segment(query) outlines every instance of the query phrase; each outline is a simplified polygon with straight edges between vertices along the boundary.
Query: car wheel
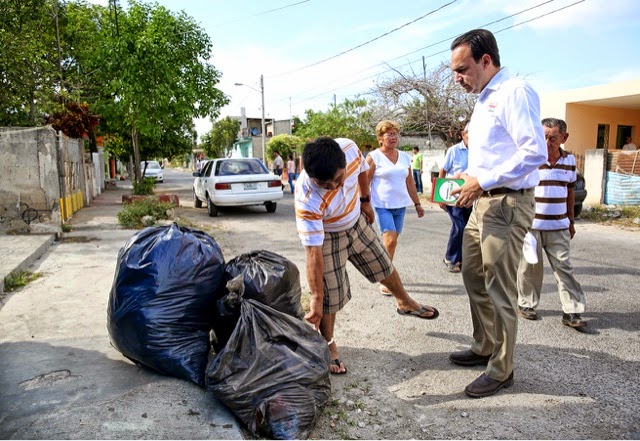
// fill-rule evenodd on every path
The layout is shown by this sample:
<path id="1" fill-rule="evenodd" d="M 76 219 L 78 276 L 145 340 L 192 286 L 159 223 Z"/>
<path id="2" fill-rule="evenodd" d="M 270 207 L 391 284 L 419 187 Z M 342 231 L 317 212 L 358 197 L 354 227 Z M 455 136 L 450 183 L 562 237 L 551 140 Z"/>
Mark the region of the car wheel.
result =
<path id="1" fill-rule="evenodd" d="M 207 203 L 208 215 L 211 217 L 216 217 L 218 214 L 218 208 L 210 199 L 208 195 L 207 196 Z"/>
<path id="2" fill-rule="evenodd" d="M 275 212 L 277 207 L 277 203 L 275 202 L 265 202 L 266 211 L 269 213 L 273 213 Z"/>
<path id="3" fill-rule="evenodd" d="M 579 216 L 582 210 L 582 203 L 578 204 L 575 204 L 574 207 L 574 217 L 575 217 Z"/>
<path id="4" fill-rule="evenodd" d="M 202 206 L 202 202 L 197 196 L 194 189 L 193 193 L 194 203 L 194 207 L 197 208 L 201 208 Z"/>

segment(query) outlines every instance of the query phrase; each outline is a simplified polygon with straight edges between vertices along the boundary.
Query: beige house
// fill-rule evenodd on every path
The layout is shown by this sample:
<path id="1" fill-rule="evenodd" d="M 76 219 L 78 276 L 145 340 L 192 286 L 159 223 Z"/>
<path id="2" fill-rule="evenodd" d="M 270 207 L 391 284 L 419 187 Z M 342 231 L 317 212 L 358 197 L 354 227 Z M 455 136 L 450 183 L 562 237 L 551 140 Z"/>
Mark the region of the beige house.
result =
<path id="1" fill-rule="evenodd" d="M 621 152 L 626 137 L 630 136 L 636 145 L 640 144 L 640 79 L 545 94 L 541 94 L 541 116 L 564 119 L 567 123 L 570 136 L 564 147 L 577 156 L 579 169 L 585 174 L 588 194 L 586 203 L 603 203 L 612 186 L 607 187 L 607 171 L 621 174 L 634 178 L 640 175 L 640 160 L 637 152 Z M 636 183 L 632 183 L 635 192 Z"/>

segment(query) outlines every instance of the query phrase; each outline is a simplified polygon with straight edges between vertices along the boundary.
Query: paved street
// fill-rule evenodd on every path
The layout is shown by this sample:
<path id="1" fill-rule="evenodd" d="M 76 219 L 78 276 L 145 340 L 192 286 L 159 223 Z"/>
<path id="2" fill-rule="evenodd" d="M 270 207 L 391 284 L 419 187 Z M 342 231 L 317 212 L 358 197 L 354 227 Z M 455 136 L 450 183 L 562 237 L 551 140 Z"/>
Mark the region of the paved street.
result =
<path id="1" fill-rule="evenodd" d="M 640 245 L 640 232 L 577 222 L 577 234 L 572 243 L 575 272 L 587 295 L 589 334 L 579 333 L 560 324 L 560 305 L 552 274 L 546 272 L 539 322 L 520 321 L 514 388 L 483 400 L 465 399 L 462 389 L 479 371 L 455 368 L 445 359 L 450 351 L 466 347 L 470 342 L 471 324 L 466 296 L 460 275 L 445 272 L 442 260 L 450 223 L 446 214 L 432 205 L 421 220 L 409 209 L 395 263 L 410 293 L 421 301 L 437 306 L 443 315 L 432 324 L 398 317 L 391 299 L 383 297 L 359 273 L 351 272 L 353 299 L 340 314 L 336 337 L 350 370 L 347 376 L 332 377 L 334 398 L 350 398 L 354 384 L 367 384 L 367 397 L 362 398 L 369 416 L 363 428 L 346 426 L 348 435 L 369 438 L 605 438 L 640 439 L 640 355 L 637 251 Z M 243 434 L 228 413 L 204 391 L 187 382 L 161 376 L 133 365 L 110 346 L 106 326 L 106 307 L 119 249 L 134 231 L 118 230 L 112 221 L 104 230 L 95 222 L 99 201 L 92 207 L 81 211 L 76 218 L 77 229 L 55 244 L 30 268 L 44 277 L 5 298 L 0 310 L 0 438 L 101 439 L 137 438 L 178 439 L 239 438 Z M 306 285 L 303 251 L 296 234 L 291 193 L 286 193 L 276 212 L 268 215 L 263 206 L 223 210 L 217 218 L 209 218 L 205 209 L 192 208 L 190 186 L 192 179 L 188 173 L 167 170 L 158 190 L 180 194 L 181 214 L 209 231 L 222 246 L 226 260 L 251 249 L 268 249 L 289 258 L 299 267 L 304 292 Z M 346 433 L 329 430 L 330 417 L 323 412 L 317 423 L 316 438 L 344 438 Z M 396 409 L 391 420 L 383 422 L 386 407 Z M 106 218 L 118 211 L 112 207 L 99 215 Z M 425 423 L 420 415 L 437 424 Z M 461 411 L 472 415 L 461 419 Z"/>

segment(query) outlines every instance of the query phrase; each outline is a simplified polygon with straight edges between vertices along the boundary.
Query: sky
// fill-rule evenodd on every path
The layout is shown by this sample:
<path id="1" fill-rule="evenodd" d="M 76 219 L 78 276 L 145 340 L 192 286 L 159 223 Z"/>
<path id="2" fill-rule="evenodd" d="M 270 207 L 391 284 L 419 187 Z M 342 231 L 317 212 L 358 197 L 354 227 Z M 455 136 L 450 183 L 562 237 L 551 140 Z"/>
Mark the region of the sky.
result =
<path id="1" fill-rule="evenodd" d="M 483 28 L 493 31 L 498 42 L 502 66 L 508 67 L 512 74 L 526 78 L 539 93 L 579 88 L 620 81 L 640 79 L 640 0 L 437 0 L 221 0 L 157 0 L 158 4 L 176 12 L 182 11 L 194 18 L 209 35 L 213 45 L 210 62 L 223 74 L 218 87 L 230 98 L 230 104 L 221 109 L 221 117 L 240 115 L 243 106 L 248 117 L 261 118 L 260 76 L 264 77 L 265 117 L 283 120 L 295 116 L 303 118 L 306 110 L 326 111 L 332 103 L 360 97 L 367 98 L 376 83 L 397 76 L 396 70 L 405 74 L 422 73 L 424 60 L 427 70 L 449 61 L 451 40 L 470 29 Z M 213 122 L 206 118 L 195 121 L 200 136 L 209 131 Z M 119 0 L 119 5 L 127 8 L 127 0 Z M 107 6 L 108 0 L 91 0 Z"/>

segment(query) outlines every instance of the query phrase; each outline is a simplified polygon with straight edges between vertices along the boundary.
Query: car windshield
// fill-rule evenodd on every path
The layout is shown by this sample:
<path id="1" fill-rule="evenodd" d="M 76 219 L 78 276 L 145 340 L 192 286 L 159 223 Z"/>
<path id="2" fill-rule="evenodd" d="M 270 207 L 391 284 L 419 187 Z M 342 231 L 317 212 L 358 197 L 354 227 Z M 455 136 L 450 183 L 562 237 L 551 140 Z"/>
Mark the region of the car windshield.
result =
<path id="1" fill-rule="evenodd" d="M 216 176 L 250 175 L 261 174 L 268 174 L 269 172 L 259 160 L 255 159 L 235 160 L 232 159 L 221 161 L 217 164 L 216 171 Z"/>
<path id="2" fill-rule="evenodd" d="M 158 162 L 154 161 L 150 161 L 152 162 L 147 162 L 147 169 L 159 169 L 161 168 Z M 141 165 L 141 167 L 143 170 L 145 166 L 144 161 Z"/>

